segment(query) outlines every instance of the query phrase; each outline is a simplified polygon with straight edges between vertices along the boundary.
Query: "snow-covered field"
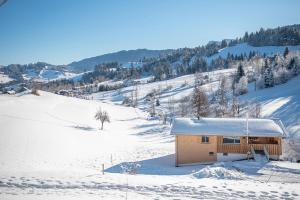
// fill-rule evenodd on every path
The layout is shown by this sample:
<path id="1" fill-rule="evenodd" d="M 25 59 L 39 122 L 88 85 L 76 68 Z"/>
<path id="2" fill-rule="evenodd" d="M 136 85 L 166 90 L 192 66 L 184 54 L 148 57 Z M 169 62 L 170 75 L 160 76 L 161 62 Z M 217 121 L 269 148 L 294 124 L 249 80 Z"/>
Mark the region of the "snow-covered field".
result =
<path id="1" fill-rule="evenodd" d="M 0 73 L 0 84 L 3 83 L 8 83 L 13 80 L 14 79 L 12 79 L 8 76 L 4 74 Z"/>
<path id="2" fill-rule="evenodd" d="M 35 78 L 35 80 L 41 82 L 45 82 L 57 80 L 62 79 L 72 79 L 76 81 L 80 79 L 84 73 L 80 73 L 78 74 L 66 71 L 60 71 L 52 69 L 49 69 L 46 65 L 46 67 L 38 72 L 37 72 L 34 70 L 27 70 L 26 73 L 23 74 L 23 78 L 26 80 L 29 80 Z"/>
<path id="3" fill-rule="evenodd" d="M 68 97 L 60 96 L 40 91 L 41 96 L 34 96 L 30 94 L 18 97 L 5 95 L 0 95 L 0 199 L 193 199 L 197 198 L 206 199 L 300 199 L 300 164 L 281 161 L 275 161 L 267 163 L 248 161 L 217 163 L 213 165 L 204 165 L 180 167 L 176 168 L 174 164 L 174 138 L 169 133 L 170 125 L 162 125 L 157 120 L 147 120 L 147 113 L 137 109 L 117 105 L 113 102 L 115 97 L 108 98 L 109 93 L 105 93 L 107 98 L 105 102 L 96 100 L 85 100 Z M 111 123 L 104 124 L 104 131 L 99 130 L 100 125 L 93 117 L 99 105 L 111 115 Z M 169 82 L 175 90 L 182 83 L 179 78 Z M 286 99 L 295 97 L 296 89 L 286 95 Z M 285 85 L 299 81 L 299 76 Z M 193 81 L 192 77 L 181 77 L 186 80 Z M 106 171 L 102 175 L 102 168 L 103 163 Z M 292 104 L 299 105 L 299 99 Z M 264 98 L 266 105 L 271 102 Z M 281 97 L 273 96 L 274 100 Z M 297 116 L 295 124 L 299 123 Z M 153 86 L 144 85 L 143 88 Z M 104 94 L 97 94 L 100 98 Z M 293 114 L 298 115 L 299 110 Z"/>

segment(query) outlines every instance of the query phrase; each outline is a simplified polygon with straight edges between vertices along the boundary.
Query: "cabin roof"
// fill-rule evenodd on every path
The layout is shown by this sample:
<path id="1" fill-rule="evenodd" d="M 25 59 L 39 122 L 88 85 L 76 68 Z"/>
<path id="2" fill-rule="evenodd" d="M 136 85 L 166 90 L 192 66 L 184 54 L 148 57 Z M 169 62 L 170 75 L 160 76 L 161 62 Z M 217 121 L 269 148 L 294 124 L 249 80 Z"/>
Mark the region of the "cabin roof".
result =
<path id="1" fill-rule="evenodd" d="M 171 134 L 176 135 L 207 135 L 230 136 L 247 136 L 247 119 L 243 118 L 203 118 L 199 119 L 183 118 L 175 118 L 173 122 L 171 130 Z M 285 131 L 283 126 L 278 124 L 272 119 L 248 119 L 248 136 L 259 137 L 281 137 L 285 136 Z"/>

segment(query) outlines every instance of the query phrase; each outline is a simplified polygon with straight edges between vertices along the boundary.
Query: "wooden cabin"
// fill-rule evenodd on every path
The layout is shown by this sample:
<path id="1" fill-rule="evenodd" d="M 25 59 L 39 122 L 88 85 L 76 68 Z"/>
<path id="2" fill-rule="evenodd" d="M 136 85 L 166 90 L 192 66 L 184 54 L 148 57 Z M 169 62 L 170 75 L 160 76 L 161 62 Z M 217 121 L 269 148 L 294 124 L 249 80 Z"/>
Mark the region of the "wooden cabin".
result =
<path id="1" fill-rule="evenodd" d="M 264 119 L 223 118 L 201 118 L 200 120 L 187 118 L 176 118 L 173 123 L 171 130 L 171 134 L 175 135 L 176 166 L 204 163 L 212 163 L 218 161 L 230 161 L 246 159 L 250 157 L 254 157 L 256 153 L 263 154 L 268 159 L 274 159 L 278 160 L 280 155 L 282 154 L 282 139 L 286 135 L 284 127 L 280 120 Z"/>

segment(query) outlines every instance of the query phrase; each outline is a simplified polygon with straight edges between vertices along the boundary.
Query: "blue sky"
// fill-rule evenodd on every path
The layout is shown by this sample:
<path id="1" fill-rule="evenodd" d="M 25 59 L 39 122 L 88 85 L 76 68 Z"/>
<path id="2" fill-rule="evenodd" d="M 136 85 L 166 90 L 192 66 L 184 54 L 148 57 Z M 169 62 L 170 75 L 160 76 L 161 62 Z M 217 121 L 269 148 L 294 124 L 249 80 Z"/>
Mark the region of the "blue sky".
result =
<path id="1" fill-rule="evenodd" d="M 245 31 L 257 31 L 260 27 L 269 28 L 285 25 L 300 23 L 300 0 L 206 0 L 106 0 L 9 0 L 0 9 L 0 64 L 5 65 L 13 63 L 18 63 L 22 64 L 40 61 L 56 64 L 65 64 L 85 58 L 122 50 L 142 48 L 155 49 L 161 49 L 187 47 L 193 47 L 205 44 L 211 40 L 220 40 L 224 38 L 233 38 L 243 35 Z"/>

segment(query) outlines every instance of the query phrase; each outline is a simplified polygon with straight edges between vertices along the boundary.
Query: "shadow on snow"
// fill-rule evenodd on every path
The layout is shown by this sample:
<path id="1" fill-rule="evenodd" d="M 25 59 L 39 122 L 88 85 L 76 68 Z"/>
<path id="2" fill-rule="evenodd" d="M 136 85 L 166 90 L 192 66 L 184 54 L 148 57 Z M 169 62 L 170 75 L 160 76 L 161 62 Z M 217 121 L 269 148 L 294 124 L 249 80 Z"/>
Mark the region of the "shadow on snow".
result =
<path id="1" fill-rule="evenodd" d="M 129 173 L 126 170 L 134 168 L 136 174 L 151 175 L 188 175 L 193 174 L 202 170 L 218 170 L 218 168 L 222 168 L 229 171 L 237 171 L 247 176 L 257 176 L 269 174 L 271 172 L 279 173 L 283 175 L 286 173 L 292 175 L 300 176 L 300 169 L 294 169 L 277 166 L 275 162 L 280 162 L 282 161 L 263 162 L 259 162 L 252 160 L 246 160 L 230 162 L 217 162 L 214 164 L 204 164 L 176 167 L 175 164 L 175 154 L 170 154 L 168 155 L 150 159 L 143 160 L 135 162 L 124 162 L 106 169 L 105 171 L 111 173 Z"/>

